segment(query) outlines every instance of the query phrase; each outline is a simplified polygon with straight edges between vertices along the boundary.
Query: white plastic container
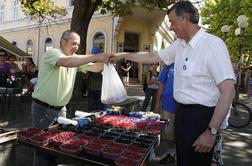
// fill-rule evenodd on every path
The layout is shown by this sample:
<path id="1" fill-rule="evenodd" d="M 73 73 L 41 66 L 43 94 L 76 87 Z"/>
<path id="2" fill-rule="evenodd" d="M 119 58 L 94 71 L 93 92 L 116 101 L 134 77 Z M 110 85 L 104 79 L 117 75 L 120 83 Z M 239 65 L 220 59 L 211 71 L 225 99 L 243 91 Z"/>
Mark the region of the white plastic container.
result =
<path id="1" fill-rule="evenodd" d="M 75 126 L 79 123 L 75 120 L 73 120 L 63 117 L 58 117 L 57 122 L 60 124 L 65 124 L 66 125 L 71 124 Z"/>

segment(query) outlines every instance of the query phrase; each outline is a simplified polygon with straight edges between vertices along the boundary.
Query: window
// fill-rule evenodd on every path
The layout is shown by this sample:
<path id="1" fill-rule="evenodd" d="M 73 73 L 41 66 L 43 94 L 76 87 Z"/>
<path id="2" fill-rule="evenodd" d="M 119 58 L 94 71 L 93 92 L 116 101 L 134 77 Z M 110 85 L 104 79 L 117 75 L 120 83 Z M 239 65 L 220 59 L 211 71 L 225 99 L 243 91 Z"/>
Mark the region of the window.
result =
<path id="1" fill-rule="evenodd" d="M 4 20 L 4 4 L 1 4 L 0 7 L 0 22 L 3 22 Z"/>
<path id="2" fill-rule="evenodd" d="M 105 41 L 105 37 L 104 34 L 103 34 L 99 32 L 99 34 L 98 32 L 95 36 L 94 34 L 93 43 L 93 47 L 97 47 L 100 48 L 101 52 L 104 52 Z"/>
<path id="3" fill-rule="evenodd" d="M 18 14 L 19 8 L 19 1 L 18 0 L 14 0 L 13 3 L 14 10 L 13 13 L 13 19 L 16 20 L 18 19 L 18 16 L 19 12 Z"/>
<path id="4" fill-rule="evenodd" d="M 46 37 L 45 43 L 45 47 L 44 51 L 48 51 L 49 49 L 53 48 L 53 43 L 51 38 L 49 36 L 47 39 Z"/>
<path id="5" fill-rule="evenodd" d="M 30 39 L 29 39 L 26 44 L 26 50 L 29 55 L 33 55 L 33 41 Z"/>

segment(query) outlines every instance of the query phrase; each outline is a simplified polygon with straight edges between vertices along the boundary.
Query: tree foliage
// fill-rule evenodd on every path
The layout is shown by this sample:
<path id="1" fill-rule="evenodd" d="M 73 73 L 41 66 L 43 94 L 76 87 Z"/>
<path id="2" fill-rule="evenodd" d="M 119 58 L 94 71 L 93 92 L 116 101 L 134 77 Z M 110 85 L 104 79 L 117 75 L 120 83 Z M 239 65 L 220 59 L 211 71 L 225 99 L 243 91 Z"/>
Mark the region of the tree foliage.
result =
<path id="1" fill-rule="evenodd" d="M 112 11 L 115 15 L 122 16 L 127 14 L 131 14 L 133 8 L 137 6 L 139 6 L 152 10 L 155 8 L 162 9 L 167 9 L 167 7 L 171 4 L 177 0 L 106 0 L 108 1 L 104 1 L 97 7 L 101 9 L 101 13 L 105 13 L 108 11 Z"/>
<path id="2" fill-rule="evenodd" d="M 107 12 L 111 12 L 116 15 L 118 16 L 122 16 L 127 14 L 131 14 L 133 8 L 137 6 L 145 7 L 146 8 L 150 10 L 153 10 L 154 8 L 163 9 L 167 9 L 168 6 L 174 2 L 178 1 L 180 0 L 74 0 L 74 6 L 77 5 L 84 7 L 88 7 L 94 5 L 96 10 L 100 10 L 101 14 L 106 14 Z M 66 10 L 64 7 L 56 6 L 54 4 L 54 0 L 20 0 L 22 6 L 23 12 L 27 15 L 33 16 L 33 18 L 39 18 L 43 20 L 44 19 L 48 16 L 52 17 L 53 18 L 59 18 L 66 15 Z"/>
<path id="3" fill-rule="evenodd" d="M 53 0 L 20 0 L 22 7 L 23 12 L 27 15 L 33 16 L 31 17 L 34 19 L 45 20 L 48 16 L 55 19 L 60 18 L 66 15 L 67 13 L 66 9 L 64 8 L 65 7 L 55 6 Z"/>
<path id="4" fill-rule="evenodd" d="M 205 0 L 204 6 L 201 8 L 202 24 L 206 27 L 209 32 L 214 34 L 224 39 L 228 47 L 231 57 L 234 62 L 238 61 L 239 54 L 239 50 L 241 47 L 243 56 L 242 57 L 243 63 L 247 66 L 251 65 L 252 59 L 251 55 L 252 51 L 252 0 Z M 238 28 L 237 17 L 240 15 L 246 15 L 248 18 L 249 26 L 245 29 L 244 34 L 245 36 L 239 39 L 239 37 L 235 36 L 235 29 Z M 230 32 L 226 33 L 226 38 L 221 31 L 221 27 L 224 25 L 230 25 L 231 27 Z M 240 43 L 242 47 L 239 46 Z"/>

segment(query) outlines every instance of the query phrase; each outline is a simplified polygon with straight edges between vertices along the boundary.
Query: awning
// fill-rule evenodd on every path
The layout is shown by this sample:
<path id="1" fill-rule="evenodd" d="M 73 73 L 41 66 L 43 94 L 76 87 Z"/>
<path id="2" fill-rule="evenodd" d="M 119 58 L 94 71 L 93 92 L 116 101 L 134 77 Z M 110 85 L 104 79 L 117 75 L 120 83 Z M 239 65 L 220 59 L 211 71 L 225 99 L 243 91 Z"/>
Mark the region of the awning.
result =
<path id="1" fill-rule="evenodd" d="M 7 40 L 1 36 L 0 37 L 0 49 L 2 49 L 18 57 L 30 57 L 32 56 L 28 54 L 22 50 L 12 44 Z"/>

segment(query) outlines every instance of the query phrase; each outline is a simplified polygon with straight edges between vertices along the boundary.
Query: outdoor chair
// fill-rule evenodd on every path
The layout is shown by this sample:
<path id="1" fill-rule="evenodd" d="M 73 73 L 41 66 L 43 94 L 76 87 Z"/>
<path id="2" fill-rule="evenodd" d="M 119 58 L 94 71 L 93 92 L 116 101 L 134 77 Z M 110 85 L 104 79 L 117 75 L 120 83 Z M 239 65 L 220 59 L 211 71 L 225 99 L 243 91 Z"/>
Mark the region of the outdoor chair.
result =
<path id="1" fill-rule="evenodd" d="M 6 82 L 5 86 L 0 87 L 0 93 L 1 109 L 2 113 L 10 114 L 12 118 L 13 122 L 15 120 L 16 112 L 17 111 L 23 111 L 21 101 L 21 97 L 23 88 L 22 87 L 22 83 L 21 78 L 16 78 L 14 82 L 13 80 L 11 84 L 7 84 Z M 5 112 L 6 111 L 8 112 Z"/>

